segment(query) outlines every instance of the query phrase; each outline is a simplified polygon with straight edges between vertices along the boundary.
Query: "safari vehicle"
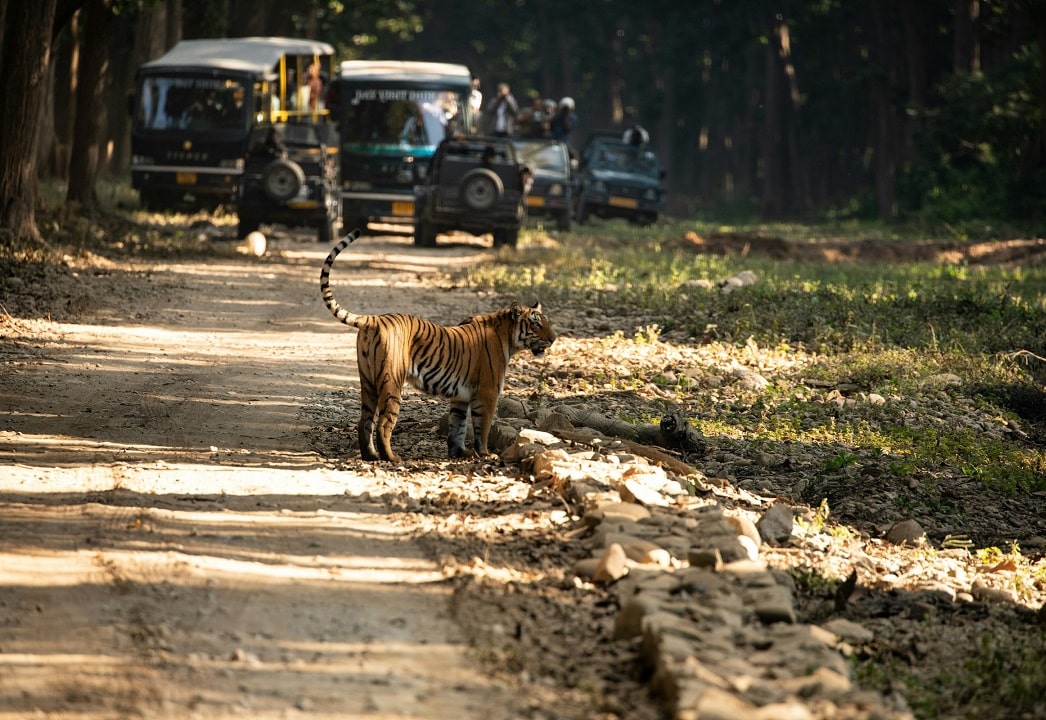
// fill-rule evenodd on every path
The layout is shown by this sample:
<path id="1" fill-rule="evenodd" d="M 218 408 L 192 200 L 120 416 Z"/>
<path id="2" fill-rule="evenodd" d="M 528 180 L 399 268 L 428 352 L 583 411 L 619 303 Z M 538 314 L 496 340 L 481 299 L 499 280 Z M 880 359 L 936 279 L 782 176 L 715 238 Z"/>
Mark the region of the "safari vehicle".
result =
<path id="1" fill-rule="evenodd" d="M 237 206 L 239 219 L 238 236 L 242 238 L 259 229 L 262 223 L 276 223 L 291 227 L 311 227 L 317 229 L 319 243 L 332 244 L 342 211 L 337 165 L 337 140 L 332 126 L 307 122 L 288 122 L 255 129 L 245 160 L 245 171 Z"/>
<path id="2" fill-rule="evenodd" d="M 544 138 L 537 139 L 513 138 L 513 143 L 520 163 L 531 171 L 533 179 L 532 187 L 526 197 L 528 217 L 541 216 L 553 218 L 558 230 L 570 231 L 577 180 L 576 161 L 571 156 L 568 147 L 560 141 Z"/>
<path id="3" fill-rule="evenodd" d="M 513 144 L 509 139 L 473 136 L 466 138 L 448 138 L 440 144 L 432 161 L 431 171 L 415 189 L 414 241 L 418 246 L 435 247 L 438 233 L 460 230 L 476 235 L 492 233 L 494 246 L 516 246 L 520 227 L 526 215 L 526 193 L 530 182 L 529 171 L 518 163 Z"/>
<path id="4" fill-rule="evenodd" d="M 341 142 L 341 172 L 344 228 L 366 230 L 368 221 L 410 225 L 414 219 L 414 185 L 424 181 L 437 147 L 445 137 L 472 134 L 474 125 L 468 100 L 471 89 L 471 74 L 466 66 L 443 63 L 399 61 L 346 61 L 341 64 L 339 74 L 332 84 L 329 102 L 337 124 Z"/>
<path id="5" fill-rule="evenodd" d="M 655 152 L 647 145 L 626 143 L 619 133 L 600 132 L 592 135 L 582 150 L 579 170 L 580 184 L 576 199 L 576 221 L 583 224 L 592 215 L 603 218 L 624 218 L 636 224 L 651 224 L 657 220 L 663 206 L 665 193 L 662 185 L 665 174 Z"/>
<path id="6" fill-rule="evenodd" d="M 325 123 L 328 115 L 320 97 L 311 97 L 306 72 L 315 63 L 328 78 L 332 68 L 334 50 L 329 44 L 310 40 L 275 37 L 251 37 L 247 38 L 186 40 L 178 43 L 163 56 L 139 66 L 131 107 L 132 183 L 145 207 L 161 210 L 182 207 L 212 207 L 237 201 L 249 144 L 255 131 L 293 119 L 302 122 Z"/>

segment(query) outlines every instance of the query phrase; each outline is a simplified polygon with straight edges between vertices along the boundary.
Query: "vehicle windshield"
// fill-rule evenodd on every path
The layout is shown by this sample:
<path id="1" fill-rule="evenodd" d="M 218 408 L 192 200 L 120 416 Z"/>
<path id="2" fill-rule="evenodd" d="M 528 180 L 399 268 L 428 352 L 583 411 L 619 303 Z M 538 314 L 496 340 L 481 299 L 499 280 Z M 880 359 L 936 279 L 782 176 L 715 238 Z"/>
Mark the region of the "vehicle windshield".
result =
<path id="1" fill-rule="evenodd" d="M 590 156 L 589 164 L 592 169 L 644 175 L 655 179 L 659 178 L 659 166 L 655 153 L 651 150 L 646 148 L 627 145 L 609 145 L 603 144 L 596 147 Z"/>
<path id="2" fill-rule="evenodd" d="M 566 154 L 562 146 L 557 144 L 518 142 L 514 143 L 519 163 L 526 166 L 533 172 L 566 173 L 568 169 Z"/>
<path id="3" fill-rule="evenodd" d="M 177 77 L 149 76 L 142 81 L 141 90 L 136 96 L 135 123 L 139 129 L 150 130 L 180 129 L 184 130 L 245 129 L 249 126 L 250 116 L 248 110 L 246 89 L 241 81 L 227 78 Z"/>
<path id="4" fill-rule="evenodd" d="M 454 131 L 460 121 L 460 110 L 464 105 L 464 96 L 456 92 L 394 89 L 356 89 L 349 99 L 340 129 L 343 141 L 346 145 L 359 147 L 392 146 L 399 148 L 406 146 L 433 148 Z"/>

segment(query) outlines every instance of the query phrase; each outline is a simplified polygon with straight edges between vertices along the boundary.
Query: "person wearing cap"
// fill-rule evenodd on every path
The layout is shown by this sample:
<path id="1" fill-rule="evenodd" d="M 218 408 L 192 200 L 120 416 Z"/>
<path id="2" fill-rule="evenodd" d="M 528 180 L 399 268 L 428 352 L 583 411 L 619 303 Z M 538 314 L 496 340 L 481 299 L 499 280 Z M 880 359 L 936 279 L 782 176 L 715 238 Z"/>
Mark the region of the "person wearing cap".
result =
<path id="1" fill-rule="evenodd" d="M 551 136 L 555 139 L 565 143 L 569 143 L 571 133 L 577 124 L 578 118 L 575 112 L 575 104 L 573 98 L 569 97 L 563 97 L 559 103 L 558 110 L 550 122 L 550 130 Z"/>

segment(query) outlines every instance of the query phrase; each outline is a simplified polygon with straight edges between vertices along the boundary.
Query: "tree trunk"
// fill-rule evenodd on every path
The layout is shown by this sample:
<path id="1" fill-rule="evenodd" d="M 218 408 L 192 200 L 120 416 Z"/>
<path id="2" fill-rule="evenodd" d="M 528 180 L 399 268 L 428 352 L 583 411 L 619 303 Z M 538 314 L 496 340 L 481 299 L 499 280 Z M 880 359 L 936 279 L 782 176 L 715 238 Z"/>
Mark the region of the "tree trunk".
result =
<path id="1" fill-rule="evenodd" d="M 135 48 L 137 20 L 125 12 L 114 17 L 113 23 L 114 31 L 111 35 L 108 51 L 112 69 L 109 74 L 111 78 L 106 94 L 106 105 L 109 109 L 110 122 L 105 130 L 105 145 L 112 148 L 107 162 L 101 170 L 111 175 L 124 173 L 129 170 L 131 157 L 130 138 L 130 116 L 128 110 L 128 92 L 133 86 L 137 66 Z"/>
<path id="2" fill-rule="evenodd" d="M 183 39 L 182 34 L 183 21 L 182 12 L 182 0 L 167 0 L 164 18 L 166 22 L 166 46 L 164 50 L 168 49 Z"/>
<path id="3" fill-rule="evenodd" d="M 78 203 L 85 206 L 93 206 L 96 201 L 96 182 L 105 162 L 103 138 L 107 120 L 107 111 L 105 94 L 108 59 L 108 38 L 113 16 L 106 0 L 89 0 L 84 9 L 84 37 L 77 83 L 76 113 L 70 162 L 69 181 L 66 199 L 68 203 Z"/>
<path id="4" fill-rule="evenodd" d="M 0 244 L 5 245 L 42 242 L 35 218 L 36 178 L 36 164 L 39 118 L 47 83 L 56 0 L 36 0 L 32 2 L 4 3 L 2 33 L 0 44 L 0 98 L 9 99 L 0 115 L 0 192 Z"/>
<path id="5" fill-rule="evenodd" d="M 898 121 L 891 100 L 891 86 L 895 80 L 893 69 L 893 44 L 889 35 L 882 5 L 880 0 L 869 0 L 867 5 L 871 39 L 869 51 L 869 102 L 871 114 L 874 119 L 873 141 L 874 163 L 874 176 L 878 216 L 883 219 L 895 218 L 898 212 L 896 195 L 897 151 L 896 141 Z"/>
<path id="6" fill-rule="evenodd" d="M 978 72 L 980 68 L 980 50 L 978 32 L 978 23 L 980 11 L 979 0 L 956 0 L 954 10 L 954 72 Z"/>
<path id="7" fill-rule="evenodd" d="M 786 184 L 787 164 L 786 120 L 784 115 L 786 88 L 781 56 L 782 50 L 781 40 L 784 29 L 783 22 L 771 6 L 769 14 L 772 24 L 765 52 L 764 102 L 763 163 L 764 170 L 761 215 L 765 219 L 776 219 L 783 215 L 788 205 Z"/>

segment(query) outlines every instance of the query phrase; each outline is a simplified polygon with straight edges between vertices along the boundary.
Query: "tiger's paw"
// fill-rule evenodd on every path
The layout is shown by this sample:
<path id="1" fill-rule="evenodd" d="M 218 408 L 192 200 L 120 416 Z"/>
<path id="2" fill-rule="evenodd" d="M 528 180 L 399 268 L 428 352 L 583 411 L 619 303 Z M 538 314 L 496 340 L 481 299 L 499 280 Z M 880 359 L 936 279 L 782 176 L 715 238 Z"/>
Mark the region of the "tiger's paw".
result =
<path id="1" fill-rule="evenodd" d="M 448 457 L 453 460 L 469 460 L 478 459 L 480 456 L 475 450 L 458 445 L 455 445 L 448 443 Z"/>

